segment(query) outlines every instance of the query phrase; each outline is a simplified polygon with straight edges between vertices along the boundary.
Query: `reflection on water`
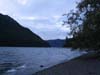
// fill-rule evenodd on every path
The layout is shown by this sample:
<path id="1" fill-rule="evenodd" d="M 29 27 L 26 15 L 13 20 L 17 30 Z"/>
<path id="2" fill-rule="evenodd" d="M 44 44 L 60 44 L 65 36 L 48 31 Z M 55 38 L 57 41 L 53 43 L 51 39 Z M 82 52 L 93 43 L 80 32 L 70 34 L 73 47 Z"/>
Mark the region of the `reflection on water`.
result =
<path id="1" fill-rule="evenodd" d="M 0 75 L 2 74 L 5 75 L 31 75 L 33 73 L 38 71 L 52 66 L 57 64 L 68 60 L 81 55 L 82 53 L 83 55 L 82 51 L 81 53 L 78 51 L 71 51 L 70 49 L 60 48 L 32 48 L 16 47 L 0 47 Z"/>

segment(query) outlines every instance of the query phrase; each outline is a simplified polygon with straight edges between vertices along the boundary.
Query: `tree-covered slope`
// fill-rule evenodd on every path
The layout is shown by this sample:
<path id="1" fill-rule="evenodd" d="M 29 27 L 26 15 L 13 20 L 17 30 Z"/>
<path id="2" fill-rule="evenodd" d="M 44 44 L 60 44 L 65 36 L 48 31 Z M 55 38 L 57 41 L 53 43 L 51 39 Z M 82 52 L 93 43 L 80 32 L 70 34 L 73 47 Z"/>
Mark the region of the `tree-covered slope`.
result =
<path id="1" fill-rule="evenodd" d="M 53 40 L 47 40 L 47 41 L 50 45 L 52 47 L 63 47 L 63 46 L 65 42 L 65 40 L 60 39 L 57 39 Z"/>
<path id="2" fill-rule="evenodd" d="M 48 43 L 43 40 L 38 36 L 31 31 L 27 28 L 23 27 L 13 19 L 10 17 L 9 16 L 0 14 L 0 46 L 25 46 L 29 47 L 27 46 L 31 47 L 29 46 L 34 47 L 48 47 L 49 46 Z"/>

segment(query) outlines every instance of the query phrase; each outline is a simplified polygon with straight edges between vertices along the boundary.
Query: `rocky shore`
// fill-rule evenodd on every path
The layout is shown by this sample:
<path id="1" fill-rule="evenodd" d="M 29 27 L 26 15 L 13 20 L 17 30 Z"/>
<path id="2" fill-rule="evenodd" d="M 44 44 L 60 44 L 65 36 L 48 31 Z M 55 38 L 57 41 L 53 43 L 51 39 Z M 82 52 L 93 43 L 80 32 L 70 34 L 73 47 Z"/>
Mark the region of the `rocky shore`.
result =
<path id="1" fill-rule="evenodd" d="M 97 54 L 87 54 L 85 55 L 84 55 L 80 57 L 74 59 L 64 63 L 59 64 L 55 66 L 42 71 L 38 72 L 32 75 L 100 75 L 100 59 L 99 59 Z"/>

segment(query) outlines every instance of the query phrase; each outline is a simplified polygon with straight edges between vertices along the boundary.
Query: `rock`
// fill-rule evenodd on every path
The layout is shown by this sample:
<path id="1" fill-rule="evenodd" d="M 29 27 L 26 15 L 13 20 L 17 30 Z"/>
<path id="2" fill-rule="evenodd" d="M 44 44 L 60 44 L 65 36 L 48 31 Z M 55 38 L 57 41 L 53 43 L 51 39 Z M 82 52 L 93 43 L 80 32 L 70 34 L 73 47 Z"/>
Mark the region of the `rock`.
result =
<path id="1" fill-rule="evenodd" d="M 41 68 L 45 66 L 41 65 L 40 65 Z"/>

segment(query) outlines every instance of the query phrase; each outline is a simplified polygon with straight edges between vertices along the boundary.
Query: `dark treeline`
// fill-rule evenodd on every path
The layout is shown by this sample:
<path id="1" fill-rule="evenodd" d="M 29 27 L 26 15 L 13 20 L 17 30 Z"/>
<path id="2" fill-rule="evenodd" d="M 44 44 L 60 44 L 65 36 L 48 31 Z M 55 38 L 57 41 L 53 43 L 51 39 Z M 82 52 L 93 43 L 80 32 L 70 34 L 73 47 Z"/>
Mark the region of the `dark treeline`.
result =
<path id="1" fill-rule="evenodd" d="M 77 7 L 76 10 L 70 12 L 67 16 L 68 17 L 66 22 L 65 23 L 69 24 L 71 29 L 71 36 L 72 34 L 73 38 L 71 38 L 68 40 L 66 40 L 65 48 L 66 47 L 70 47 L 83 49 L 86 48 L 89 50 L 92 50 L 90 49 L 98 51 L 100 50 L 100 0 L 81 0 L 81 1 L 77 3 Z"/>

